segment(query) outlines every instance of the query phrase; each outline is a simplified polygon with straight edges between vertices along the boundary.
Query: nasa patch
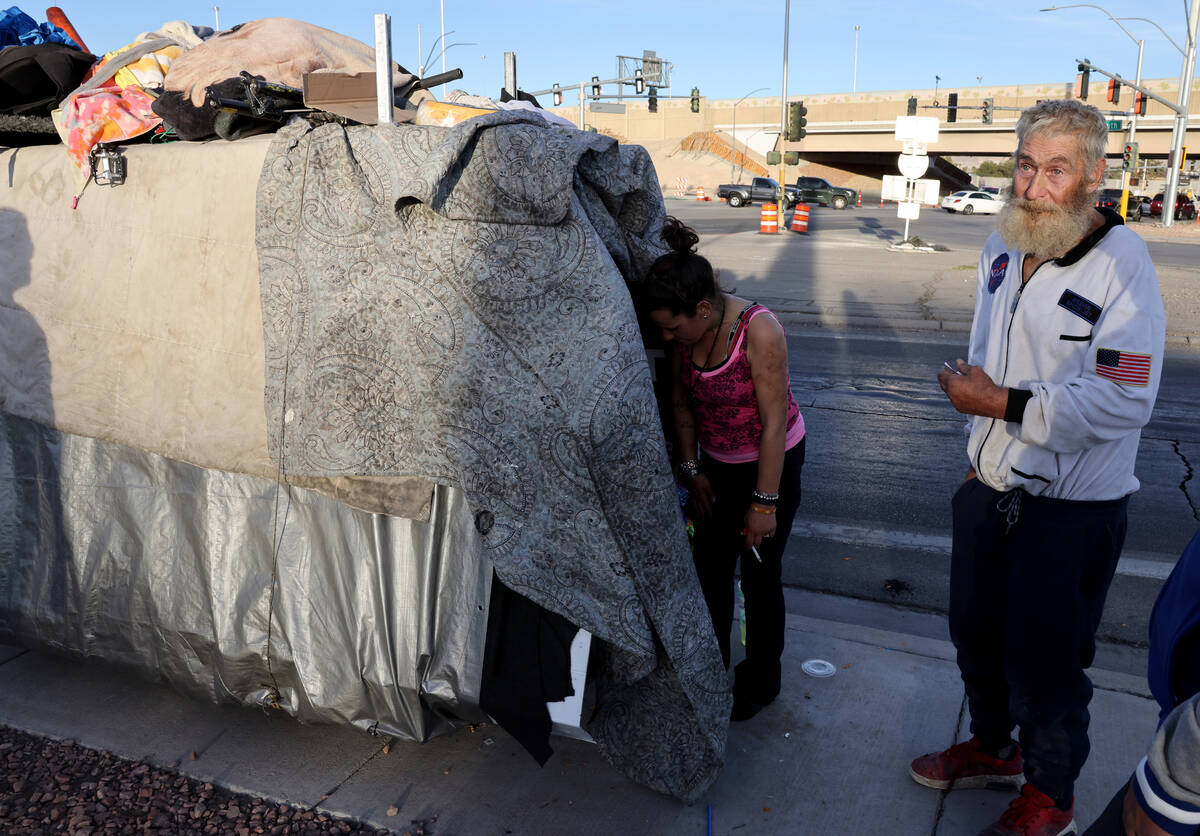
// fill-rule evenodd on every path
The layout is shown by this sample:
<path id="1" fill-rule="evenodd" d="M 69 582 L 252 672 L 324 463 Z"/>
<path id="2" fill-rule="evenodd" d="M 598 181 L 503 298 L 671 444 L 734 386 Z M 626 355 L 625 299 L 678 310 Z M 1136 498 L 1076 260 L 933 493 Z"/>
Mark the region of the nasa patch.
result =
<path id="1" fill-rule="evenodd" d="M 1009 261 L 1009 257 L 1008 253 L 1003 253 L 996 258 L 992 263 L 987 286 L 989 293 L 994 294 L 1004 279 L 1006 274 Z"/>

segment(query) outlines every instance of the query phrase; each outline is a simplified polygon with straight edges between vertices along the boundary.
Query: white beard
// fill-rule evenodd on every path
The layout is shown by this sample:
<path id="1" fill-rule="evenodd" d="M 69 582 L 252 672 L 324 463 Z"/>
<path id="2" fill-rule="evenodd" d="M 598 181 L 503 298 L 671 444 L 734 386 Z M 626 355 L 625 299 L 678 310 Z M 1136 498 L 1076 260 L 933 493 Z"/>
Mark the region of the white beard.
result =
<path id="1" fill-rule="evenodd" d="M 999 214 L 998 229 L 1009 248 L 1031 254 L 1040 258 L 1058 257 L 1066 253 L 1082 239 L 1091 225 L 1093 208 L 1091 192 L 1081 188 L 1071 198 L 1067 206 L 1059 206 L 1050 202 L 1030 200 L 1012 195 Z"/>

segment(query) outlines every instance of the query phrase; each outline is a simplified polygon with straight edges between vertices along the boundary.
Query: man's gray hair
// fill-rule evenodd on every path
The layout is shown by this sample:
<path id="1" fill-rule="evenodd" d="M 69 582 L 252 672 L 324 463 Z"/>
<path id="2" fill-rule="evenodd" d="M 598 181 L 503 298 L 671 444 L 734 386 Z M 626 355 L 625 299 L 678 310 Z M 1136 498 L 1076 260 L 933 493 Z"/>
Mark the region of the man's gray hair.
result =
<path id="1" fill-rule="evenodd" d="M 1105 158 L 1109 131 L 1106 120 L 1097 108 L 1069 98 L 1068 100 L 1045 100 L 1023 111 L 1017 125 L 1018 151 L 1028 135 L 1045 133 L 1056 135 L 1072 134 L 1076 136 L 1085 171 L 1090 171 L 1100 159 Z"/>

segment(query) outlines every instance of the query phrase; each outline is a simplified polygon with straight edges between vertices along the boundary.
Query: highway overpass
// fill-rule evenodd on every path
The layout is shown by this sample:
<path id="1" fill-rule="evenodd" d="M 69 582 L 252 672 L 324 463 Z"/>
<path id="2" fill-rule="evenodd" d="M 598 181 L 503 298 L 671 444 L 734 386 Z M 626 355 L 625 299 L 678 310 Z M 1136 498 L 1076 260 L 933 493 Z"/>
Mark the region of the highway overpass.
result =
<path id="1" fill-rule="evenodd" d="M 905 115 L 910 97 L 917 98 L 918 115 L 935 115 L 942 119 L 938 142 L 928 148 L 931 155 L 958 157 L 1006 157 L 1015 147 L 1014 129 L 1020 110 L 1043 99 L 1068 97 L 1072 91 L 1066 83 L 1049 84 L 978 86 L 967 89 L 924 89 L 811 95 L 798 92 L 789 96 L 789 101 L 803 100 L 808 109 L 807 135 L 802 141 L 784 143 L 784 150 L 800 152 L 801 166 L 787 168 L 786 178 L 789 182 L 808 164 L 817 163 L 873 178 L 885 172 L 894 173 L 894 156 L 901 150 L 893 135 L 895 116 Z M 687 97 L 669 98 L 665 89 L 658 101 L 658 113 L 648 113 L 646 99 L 624 99 L 625 113 L 585 113 L 585 122 L 630 142 L 679 138 L 704 130 L 725 136 L 761 155 L 777 147 L 782 105 L 779 97 L 747 98 L 738 105 L 735 99 L 702 99 L 699 114 L 691 113 Z M 1142 157 L 1151 166 L 1164 164 L 1169 148 L 1174 112 L 1151 99 L 1145 116 L 1137 118 L 1137 140 Z M 1128 137 L 1132 91 L 1124 87 L 1119 105 L 1106 103 L 1106 81 L 1097 81 L 1089 87 L 1088 102 L 1107 112 L 1113 126 L 1108 147 L 1109 160 L 1119 160 Z M 1200 83 L 1193 86 L 1186 144 L 1192 149 L 1191 157 L 1200 157 Z M 1178 79 L 1152 79 L 1142 83 L 1170 102 L 1177 99 Z M 995 123 L 982 124 L 980 108 L 985 97 L 994 100 Z M 953 91 L 958 95 L 957 121 L 947 123 L 946 97 Z M 567 102 L 555 111 L 578 124 L 579 104 Z M 1191 183 L 1200 185 L 1200 167 L 1191 159 L 1186 167 L 1197 177 Z"/>

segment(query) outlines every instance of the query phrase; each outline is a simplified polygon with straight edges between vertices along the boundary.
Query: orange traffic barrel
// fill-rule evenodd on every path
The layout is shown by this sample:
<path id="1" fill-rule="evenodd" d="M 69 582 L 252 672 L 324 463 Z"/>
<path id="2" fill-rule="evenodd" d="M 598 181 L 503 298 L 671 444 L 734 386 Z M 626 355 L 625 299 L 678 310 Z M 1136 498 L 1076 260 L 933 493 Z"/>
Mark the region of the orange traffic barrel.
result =
<path id="1" fill-rule="evenodd" d="M 777 204 L 771 203 L 764 203 L 761 210 L 760 225 L 760 233 L 766 233 L 773 234 L 778 232 L 778 208 Z"/>
<path id="2" fill-rule="evenodd" d="M 706 200 L 706 197 L 704 189 L 702 186 L 696 186 L 696 197 L 697 201 L 702 201 Z"/>
<path id="3" fill-rule="evenodd" d="M 810 208 L 808 204 L 796 204 L 790 229 L 795 232 L 807 233 L 808 229 Z"/>

